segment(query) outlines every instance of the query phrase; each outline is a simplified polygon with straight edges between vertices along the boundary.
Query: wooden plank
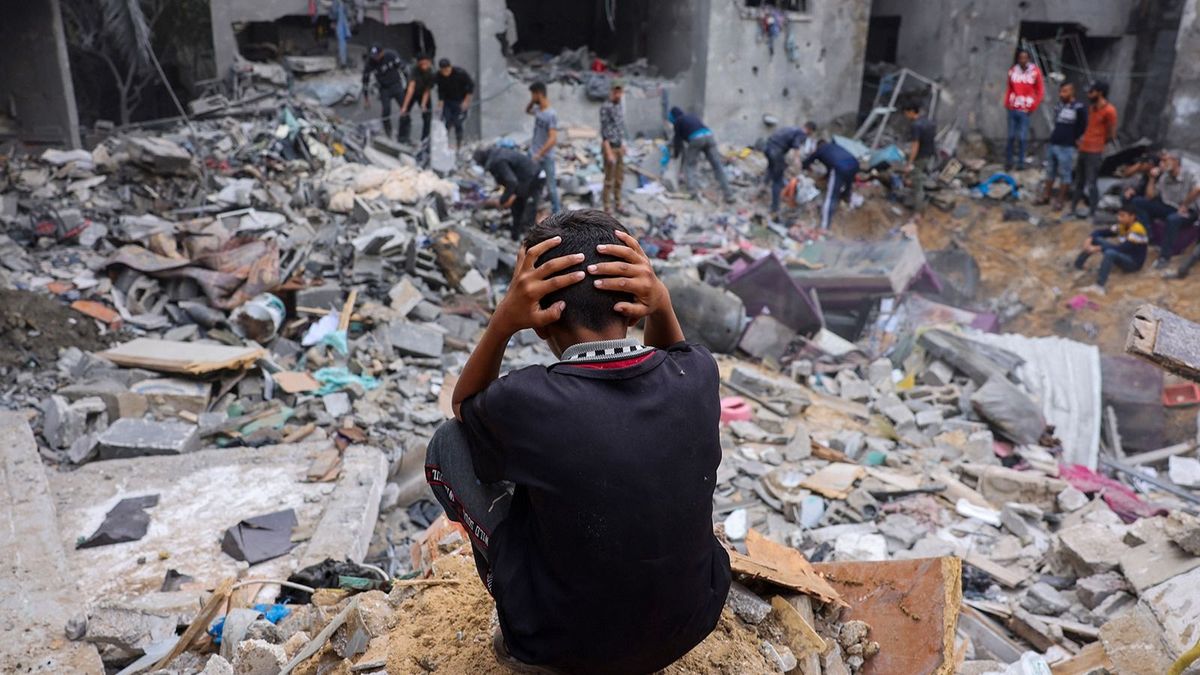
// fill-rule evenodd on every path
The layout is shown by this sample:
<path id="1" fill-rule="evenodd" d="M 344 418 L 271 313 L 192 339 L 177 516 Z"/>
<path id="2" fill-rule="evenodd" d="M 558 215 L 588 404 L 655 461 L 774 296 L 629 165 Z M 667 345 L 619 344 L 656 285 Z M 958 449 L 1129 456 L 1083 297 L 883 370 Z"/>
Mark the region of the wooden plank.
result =
<path id="1" fill-rule="evenodd" d="M 153 670 L 161 670 L 166 668 L 172 661 L 189 648 L 194 641 L 205 632 L 219 611 L 230 597 L 235 579 L 229 578 L 222 581 L 204 604 L 201 609 L 170 652 L 154 666 Z"/>
<path id="2" fill-rule="evenodd" d="M 1112 672 L 1115 668 L 1105 650 L 1102 642 L 1097 641 L 1086 646 L 1076 655 L 1070 659 L 1051 665 L 1051 671 L 1053 675 L 1085 675 L 1103 669 Z"/>
<path id="3" fill-rule="evenodd" d="M 1126 343 L 1127 352 L 1148 360 L 1169 371 L 1195 381 L 1200 381 L 1200 325 L 1154 305 L 1147 304 L 1139 307 L 1134 313 Z"/>
<path id="4" fill-rule="evenodd" d="M 846 605 L 839 594 L 813 567 L 800 551 L 790 547 L 781 545 L 768 539 L 755 530 L 749 529 L 745 543 L 751 560 L 774 571 L 768 580 L 799 592 L 813 596 L 824 602 Z"/>
<path id="5" fill-rule="evenodd" d="M 1189 441 L 1156 450 L 1130 455 L 1125 458 L 1124 463 L 1131 466 L 1140 466 L 1157 463 L 1168 459 L 1171 457 L 1189 453 L 1197 447 L 1195 441 Z"/>
<path id="6" fill-rule="evenodd" d="M 960 614 L 958 628 L 971 637 L 978 654 L 981 649 L 993 658 L 1003 663 L 1012 663 L 1019 660 L 1025 648 L 1010 638 L 1008 632 L 999 624 L 969 605 L 964 604 Z"/>
<path id="7" fill-rule="evenodd" d="M 826 642 L 800 613 L 797 609 L 781 596 L 773 596 L 771 602 L 776 618 L 784 630 L 788 638 L 788 645 L 797 657 L 813 651 L 822 655 L 827 649 Z"/>
<path id="8" fill-rule="evenodd" d="M 910 560 L 818 563 L 813 566 L 815 570 L 825 576 L 851 607 L 842 615 L 844 619 L 863 620 L 871 626 L 870 638 L 880 644 L 880 652 L 864 665 L 860 675 L 889 675 L 900 673 L 907 675 L 950 675 L 954 667 L 956 626 L 962 601 L 961 562 L 957 557 Z"/>
<path id="9" fill-rule="evenodd" d="M 1028 574 L 1021 573 L 992 561 L 979 553 L 970 553 L 965 557 L 964 562 L 979 569 L 1007 588 L 1017 588 L 1028 578 Z"/>
<path id="10" fill-rule="evenodd" d="M 197 375 L 224 370 L 249 368 L 267 353 L 264 349 L 252 347 L 235 347 L 211 344 L 162 340 L 146 338 L 139 338 L 99 353 L 101 357 L 122 366 L 166 372 Z"/>

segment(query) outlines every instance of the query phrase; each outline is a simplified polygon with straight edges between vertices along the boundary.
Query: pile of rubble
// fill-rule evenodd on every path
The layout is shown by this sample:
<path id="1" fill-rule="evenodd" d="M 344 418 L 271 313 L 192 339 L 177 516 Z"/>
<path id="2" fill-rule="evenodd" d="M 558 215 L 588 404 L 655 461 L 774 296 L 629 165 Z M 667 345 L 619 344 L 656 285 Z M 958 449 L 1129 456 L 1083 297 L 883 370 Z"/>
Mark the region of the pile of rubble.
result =
<path id="1" fill-rule="evenodd" d="M 41 559 L 56 561 L 45 592 L 78 578 L 82 595 L 46 620 L 123 672 L 275 673 L 343 666 L 353 672 L 490 671 L 491 602 L 473 576 L 465 538 L 427 497 L 422 467 L 426 441 L 451 413 L 448 396 L 515 263 L 515 243 L 497 235 L 506 214 L 478 207 L 492 187 L 483 172 L 434 147 L 434 172 L 422 168 L 406 149 L 308 103 L 277 106 L 280 72 L 243 64 L 236 99 L 195 102 L 196 119 L 158 134 L 121 132 L 88 151 L 52 151 L 0 160 L 0 402 L 22 415 L 0 418 L 19 440 L 4 452 L 40 456 L 50 469 L 30 479 L 38 498 L 12 500 L 12 519 L 40 527 Z M 1198 497 L 1185 486 L 1196 444 L 1126 456 L 1105 403 L 1099 350 L 1065 339 L 996 334 L 1021 307 L 1010 297 L 974 298 L 979 272 L 956 250 L 926 252 L 908 227 L 865 242 L 817 234 L 803 205 L 818 192 L 807 176 L 790 189 L 801 208 L 786 225 L 760 215 L 762 156 L 747 149 L 726 149 L 728 172 L 740 199 L 723 207 L 705 184 L 697 201 L 678 193 L 661 138 L 629 144 L 628 223 L 655 258 L 688 335 L 721 355 L 723 456 L 714 505 L 716 530 L 729 547 L 737 581 L 717 632 L 669 672 L 976 673 L 1090 672 L 1162 672 L 1194 642 L 1200 560 Z M 569 128 L 558 151 L 560 186 L 568 207 L 595 205 L 603 177 L 596 131 Z M 552 362 L 550 351 L 529 331 L 510 344 L 504 369 Z M 877 172 L 863 211 L 896 214 L 886 174 Z"/>

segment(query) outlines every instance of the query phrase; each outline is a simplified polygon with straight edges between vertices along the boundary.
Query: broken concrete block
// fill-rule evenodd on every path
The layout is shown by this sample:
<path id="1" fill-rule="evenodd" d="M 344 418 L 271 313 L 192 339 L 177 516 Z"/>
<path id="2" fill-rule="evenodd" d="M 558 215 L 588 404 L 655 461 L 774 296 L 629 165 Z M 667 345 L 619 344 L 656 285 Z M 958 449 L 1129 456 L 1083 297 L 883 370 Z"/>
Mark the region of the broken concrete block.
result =
<path id="1" fill-rule="evenodd" d="M 1101 624 L 1108 621 L 1122 613 L 1137 602 L 1137 598 L 1126 592 L 1117 592 L 1107 598 L 1091 610 L 1093 615 L 1101 620 Z"/>
<path id="2" fill-rule="evenodd" d="M 802 423 L 797 423 L 795 431 L 791 439 L 787 444 L 784 450 L 785 459 L 790 462 L 798 462 L 811 456 L 812 452 L 812 442 L 806 425 Z"/>
<path id="3" fill-rule="evenodd" d="M 152 455 L 168 455 L 181 454 L 194 451 L 199 447 L 199 435 L 197 426 L 177 421 L 153 421 L 138 419 L 124 418 L 117 421 L 100 434 L 97 443 L 100 459 L 113 459 Z"/>
<path id="4" fill-rule="evenodd" d="M 282 646 L 272 644 L 263 640 L 245 640 L 238 645 L 233 665 L 235 675 L 277 675 L 287 663 L 286 655 Z"/>
<path id="5" fill-rule="evenodd" d="M 926 367 L 921 376 L 921 383 L 932 386 L 944 386 L 951 383 L 954 375 L 954 369 L 943 361 L 939 360 L 932 360 Z"/>
<path id="6" fill-rule="evenodd" d="M 1183 653 L 1192 647 L 1198 640 L 1197 631 L 1200 626 L 1200 568 L 1187 573 L 1177 576 L 1147 590 L 1141 597 L 1142 602 L 1150 607 L 1164 629 L 1164 638 L 1175 653 Z"/>
<path id="7" fill-rule="evenodd" d="M 131 393 L 144 397 L 149 408 L 153 409 L 157 416 L 173 416 L 180 412 L 189 412 L 197 415 L 206 412 L 211 394 L 211 384 L 207 382 L 177 378 L 153 378 L 134 383 L 130 388 Z"/>
<path id="8" fill-rule="evenodd" d="M 388 335 L 394 348 L 403 355 L 408 355 L 429 358 L 435 358 L 441 356 L 444 348 L 444 334 L 439 330 L 423 325 L 407 321 L 400 321 L 389 324 Z"/>
<path id="9" fill-rule="evenodd" d="M 156 173 L 165 174 L 186 174 L 190 170 L 192 158 L 190 154 L 182 147 L 164 138 L 158 137 L 129 137 L 125 140 L 126 150 L 133 161 L 149 168 Z"/>
<path id="10" fill-rule="evenodd" d="M 837 537 L 834 544 L 834 559 L 841 561 L 875 561 L 888 560 L 887 543 L 883 536 L 879 534 L 869 534 L 850 532 Z"/>
<path id="11" fill-rule="evenodd" d="M 161 615 L 115 606 L 101 605 L 88 612 L 86 633 L 84 639 L 98 648 L 106 662 L 120 662 L 141 656 L 148 646 L 174 635 L 180 619 L 174 615 Z"/>
<path id="12" fill-rule="evenodd" d="M 738 346 L 742 351 L 754 358 L 778 361 L 798 334 L 793 330 L 770 315 L 763 314 L 755 317 L 747 327 L 740 340 Z"/>
<path id="13" fill-rule="evenodd" d="M 1030 396 L 1010 382 L 998 376 L 992 377 L 970 397 L 970 402 L 977 413 L 995 427 L 1002 435 L 1016 443 L 1024 445 L 1036 445 L 1045 429 L 1046 424 L 1040 407 Z"/>
<path id="14" fill-rule="evenodd" d="M 922 428 L 928 427 L 934 425 L 940 424 L 943 419 L 943 411 L 935 408 L 919 412 L 915 415 L 915 419 L 918 426 Z"/>
<path id="15" fill-rule="evenodd" d="M 735 613 L 738 617 L 747 622 L 756 625 L 765 620 L 772 610 L 771 604 L 767 602 L 738 582 L 734 581 L 730 587 L 727 604 Z"/>
<path id="16" fill-rule="evenodd" d="M 840 383 L 840 393 L 841 398 L 852 401 L 863 402 L 869 401 L 874 393 L 871 384 L 856 378 L 851 380 L 846 380 Z"/>
<path id="17" fill-rule="evenodd" d="M 866 374 L 868 382 L 877 389 L 888 388 L 892 385 L 892 379 L 893 365 L 890 359 L 886 358 L 880 358 L 868 364 Z"/>
<path id="18" fill-rule="evenodd" d="M 910 548 L 927 533 L 927 529 L 911 516 L 900 513 L 893 513 L 886 516 L 879 524 L 879 532 L 887 539 L 896 543 L 900 549 L 906 550 Z"/>
<path id="19" fill-rule="evenodd" d="M 298 290 L 295 297 L 296 307 L 305 307 L 321 309 L 336 309 L 340 311 L 345 301 L 346 294 L 339 286 L 331 284 L 319 286 L 314 286 Z"/>
<path id="20" fill-rule="evenodd" d="M 1030 612 L 1039 615 L 1057 616 L 1068 610 L 1071 605 L 1070 601 L 1059 592 L 1048 584 L 1043 582 L 1038 582 L 1029 588 L 1021 601 L 1021 606 Z"/>
<path id="21" fill-rule="evenodd" d="M 1133 548 L 1129 548 L 1120 556 L 1120 569 L 1136 593 L 1140 594 L 1150 587 L 1200 567 L 1200 558 L 1185 551 L 1170 540 L 1158 539 Z"/>
<path id="22" fill-rule="evenodd" d="M 406 316 L 422 301 L 423 297 L 420 291 L 408 277 L 404 277 L 389 290 L 388 295 L 391 302 L 390 306 L 399 316 Z"/>
<path id="23" fill-rule="evenodd" d="M 233 675 L 234 672 L 232 664 L 220 655 L 215 654 L 210 657 L 200 675 Z"/>
<path id="24" fill-rule="evenodd" d="M 336 392 L 322 396 L 322 401 L 326 411 L 331 417 L 339 418 L 350 413 L 352 408 L 350 399 L 348 394 L 344 392 Z"/>
<path id="25" fill-rule="evenodd" d="M 1164 533 L 1183 550 L 1193 555 L 1200 556 L 1200 518 L 1179 511 L 1175 511 L 1168 515 L 1164 524 Z"/>
<path id="26" fill-rule="evenodd" d="M 1073 487 L 1068 487 L 1056 496 L 1056 502 L 1060 510 L 1066 512 L 1073 512 L 1085 506 L 1090 501 L 1086 494 Z"/>
<path id="27" fill-rule="evenodd" d="M 1090 610 L 1094 609 L 1111 596 L 1127 589 L 1127 585 L 1124 578 L 1116 572 L 1108 572 L 1078 579 L 1075 585 L 1075 590 L 1081 604 Z"/>
<path id="28" fill-rule="evenodd" d="M 745 509 L 737 509 L 728 516 L 723 523 L 726 535 L 731 541 L 739 541 L 744 540 L 748 532 L 749 525 L 748 518 L 748 511 Z"/>
<path id="29" fill-rule="evenodd" d="M 911 410 L 905 405 L 901 403 L 897 405 L 890 405 L 885 408 L 879 410 L 898 427 L 915 424 L 915 416 Z"/>
<path id="30" fill-rule="evenodd" d="M 1049 477 L 1036 471 L 1020 471 L 998 466 L 987 466 L 971 465 L 963 467 L 970 473 L 977 476 L 979 480 L 978 491 L 993 504 L 1003 504 L 1009 502 L 1031 504 L 1045 511 L 1053 511 L 1056 505 L 1056 495 L 1069 486 L 1065 481 Z"/>
<path id="31" fill-rule="evenodd" d="M 477 270 L 472 268 L 463 277 L 459 282 L 459 288 L 465 295 L 474 295 L 483 293 L 488 290 L 490 286 L 486 278 Z"/>
<path id="32" fill-rule="evenodd" d="M 1058 532 L 1058 546 L 1064 560 L 1079 578 L 1116 570 L 1120 565 L 1122 557 L 1129 549 L 1120 535 L 1104 524 L 1086 523 L 1078 526 L 1063 529 Z"/>
<path id="33" fill-rule="evenodd" d="M 57 395 L 51 395 L 42 405 L 43 420 L 42 434 L 47 443 L 53 448 L 63 448 L 68 446 L 83 433 L 83 420 L 71 415 L 70 405 L 64 397 Z"/>
<path id="34" fill-rule="evenodd" d="M 1168 646 L 1164 642 L 1163 627 L 1159 624 L 1150 609 L 1136 604 L 1102 626 L 1099 631 L 1104 650 L 1118 673 L 1167 673 L 1173 662 Z"/>
<path id="35" fill-rule="evenodd" d="M 1171 456 L 1168 461 L 1168 474 L 1171 482 L 1182 487 L 1193 488 L 1200 487 L 1200 461 L 1193 457 Z"/>

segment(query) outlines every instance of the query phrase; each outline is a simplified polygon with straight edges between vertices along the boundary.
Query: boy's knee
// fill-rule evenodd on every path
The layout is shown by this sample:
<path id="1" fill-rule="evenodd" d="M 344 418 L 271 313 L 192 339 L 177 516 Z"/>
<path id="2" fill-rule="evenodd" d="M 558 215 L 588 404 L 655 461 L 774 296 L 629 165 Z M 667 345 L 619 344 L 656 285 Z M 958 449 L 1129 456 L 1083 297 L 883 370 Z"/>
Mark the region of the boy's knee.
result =
<path id="1" fill-rule="evenodd" d="M 444 456 L 446 452 L 461 448 L 465 448 L 467 443 L 464 425 L 457 420 L 451 419 L 444 422 L 438 427 L 427 445 L 426 458 L 426 465 L 438 466 L 442 464 L 440 458 Z"/>

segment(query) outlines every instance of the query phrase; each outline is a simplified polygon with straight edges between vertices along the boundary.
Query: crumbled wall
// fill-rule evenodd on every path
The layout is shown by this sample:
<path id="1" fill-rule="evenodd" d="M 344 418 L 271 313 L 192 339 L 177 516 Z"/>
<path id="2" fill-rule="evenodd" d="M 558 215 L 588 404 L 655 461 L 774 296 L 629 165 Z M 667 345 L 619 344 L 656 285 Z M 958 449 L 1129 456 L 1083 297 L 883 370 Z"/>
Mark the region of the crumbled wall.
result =
<path id="1" fill-rule="evenodd" d="M 1196 124 L 1200 116 L 1200 0 L 1187 0 L 1176 43 L 1176 59 L 1171 81 L 1171 95 L 1166 107 L 1167 121 L 1167 140 L 1172 146 L 1200 154 L 1200 125 Z"/>

